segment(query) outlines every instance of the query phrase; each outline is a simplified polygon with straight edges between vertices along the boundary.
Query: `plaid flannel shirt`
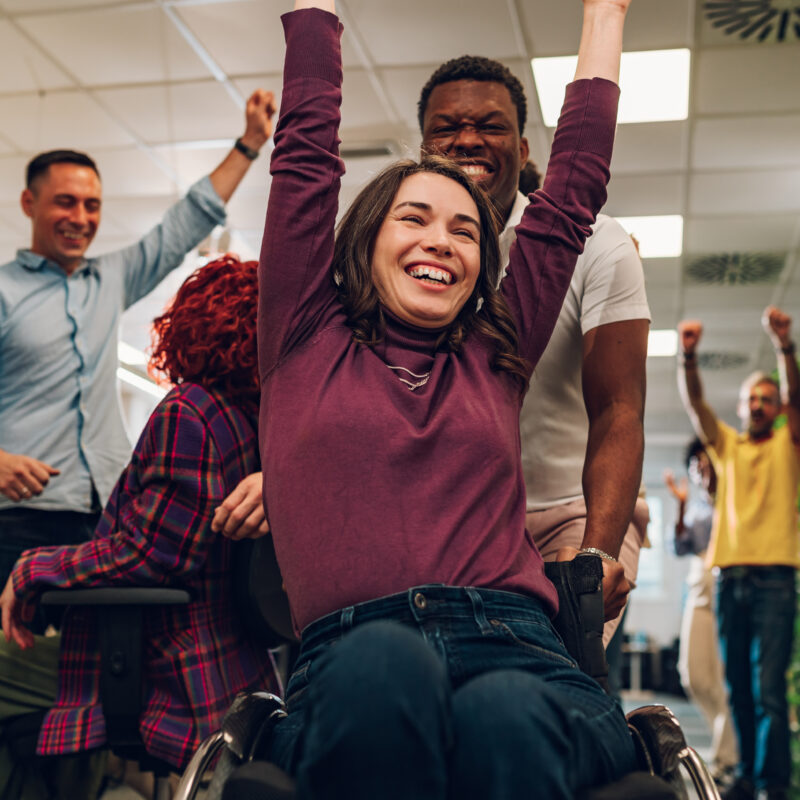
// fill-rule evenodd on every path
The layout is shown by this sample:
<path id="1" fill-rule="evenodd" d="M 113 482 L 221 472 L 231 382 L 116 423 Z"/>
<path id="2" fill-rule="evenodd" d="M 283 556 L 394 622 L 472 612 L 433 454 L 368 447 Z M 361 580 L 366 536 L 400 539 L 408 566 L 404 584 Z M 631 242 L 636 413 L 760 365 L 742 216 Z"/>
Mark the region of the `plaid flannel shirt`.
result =
<path id="1" fill-rule="evenodd" d="M 148 753 L 183 768 L 201 741 L 216 729 L 237 692 L 250 686 L 277 691 L 271 658 L 245 637 L 230 591 L 232 542 L 210 530 L 214 510 L 243 478 L 259 469 L 256 431 L 253 418 L 197 385 L 187 383 L 172 390 L 153 412 L 107 504 L 92 541 L 76 546 L 39 548 L 25 552 L 13 570 L 14 588 L 20 601 L 29 601 L 46 588 L 140 585 L 166 585 L 186 587 L 195 598 L 189 605 L 152 611 L 145 621 L 145 705 L 139 727 Z M 105 743 L 105 723 L 99 701 L 99 648 L 90 610 L 75 609 L 64 621 L 60 654 L 58 696 L 40 731 L 37 753 L 60 754 L 97 747 Z"/>

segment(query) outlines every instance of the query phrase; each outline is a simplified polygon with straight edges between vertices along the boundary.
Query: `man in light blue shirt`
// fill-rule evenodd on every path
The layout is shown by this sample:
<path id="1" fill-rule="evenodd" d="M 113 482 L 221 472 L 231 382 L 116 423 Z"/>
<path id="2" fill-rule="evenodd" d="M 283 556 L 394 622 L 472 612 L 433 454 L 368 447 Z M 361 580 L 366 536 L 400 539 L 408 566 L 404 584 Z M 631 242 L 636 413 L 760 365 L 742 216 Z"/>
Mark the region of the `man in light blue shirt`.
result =
<path id="1" fill-rule="evenodd" d="M 272 132 L 273 94 L 258 89 L 247 102 L 245 132 L 215 171 L 192 186 L 187 195 L 168 210 L 160 223 L 133 246 L 88 260 L 84 255 L 96 233 L 101 217 L 102 193 L 99 172 L 90 157 L 73 151 L 54 151 L 36 156 L 29 165 L 20 204 L 32 223 L 32 247 L 18 251 L 16 259 L 0 267 L 0 581 L 4 584 L 20 552 L 32 546 L 75 543 L 91 535 L 101 509 L 131 454 L 117 399 L 116 382 L 118 325 L 123 311 L 149 292 L 217 225 L 225 222 L 225 205 Z"/>

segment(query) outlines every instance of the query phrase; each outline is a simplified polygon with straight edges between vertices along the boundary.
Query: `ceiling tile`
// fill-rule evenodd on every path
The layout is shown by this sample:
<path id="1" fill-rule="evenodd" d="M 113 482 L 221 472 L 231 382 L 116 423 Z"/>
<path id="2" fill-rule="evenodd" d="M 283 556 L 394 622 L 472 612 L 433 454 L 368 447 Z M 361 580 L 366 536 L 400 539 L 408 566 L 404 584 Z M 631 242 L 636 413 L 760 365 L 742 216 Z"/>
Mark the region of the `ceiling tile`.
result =
<path id="1" fill-rule="evenodd" d="M 679 174 L 660 174 L 656 175 L 612 175 L 608 190 L 608 202 L 603 212 L 613 216 L 639 216 L 681 214 L 683 210 L 683 198 L 685 178 Z"/>
<path id="2" fill-rule="evenodd" d="M 123 88 L 96 91 L 98 98 L 125 124 L 147 143 L 153 144 L 174 141 L 183 141 L 215 139 L 230 139 L 231 143 L 244 131 L 244 112 L 239 109 L 221 83 L 212 80 L 159 86 Z"/>
<path id="3" fill-rule="evenodd" d="M 361 188 L 372 179 L 384 168 L 395 161 L 396 157 L 389 157 L 351 158 L 346 161 L 346 173 L 342 180 L 343 186 Z"/>
<path id="4" fill-rule="evenodd" d="M 197 180 L 211 172 L 229 152 L 230 147 L 226 146 L 212 147 L 187 148 L 164 146 L 154 148 L 154 152 L 174 171 L 182 186 L 187 188 Z M 253 164 L 248 172 L 253 173 L 255 165 L 262 165 L 264 162 L 262 157 Z"/>
<path id="5" fill-rule="evenodd" d="M 697 174 L 690 181 L 690 213 L 708 215 L 750 213 L 757 214 L 780 213 L 800 210 L 800 169 L 754 172 L 737 172 Z"/>
<path id="6" fill-rule="evenodd" d="M 355 70 L 351 69 L 345 71 L 344 77 L 342 111 L 342 126 L 343 132 L 349 128 L 379 125 L 385 125 L 390 121 L 389 117 L 372 85 L 368 74 L 363 70 Z"/>
<path id="7" fill-rule="evenodd" d="M 0 20 L 0 92 L 14 92 L 37 91 L 68 87 L 72 85 L 72 81 L 39 50 L 28 41 L 8 22 Z"/>
<path id="8" fill-rule="evenodd" d="M 686 144 L 687 122 L 665 122 L 661 123 L 627 124 L 618 126 L 615 139 L 613 160 L 611 166 L 612 174 L 617 175 L 633 172 L 647 172 L 684 170 L 686 166 Z"/>
<path id="9" fill-rule="evenodd" d="M 23 151 L 33 153 L 43 150 L 62 148 L 70 148 L 89 151 L 95 147 L 112 147 L 132 144 L 132 138 L 115 122 L 84 92 L 51 92 L 42 96 L 25 95 L 0 97 L 0 115 L 5 136 Z"/>
<path id="10" fill-rule="evenodd" d="M 700 119 L 695 124 L 692 145 L 692 165 L 702 169 L 729 168 L 734 169 L 772 167 L 787 165 L 800 165 L 800 114 L 786 115 L 764 115 L 748 117 L 719 119 Z"/>
<path id="11" fill-rule="evenodd" d="M 625 37 L 625 49 L 629 51 L 686 47 L 691 43 L 693 27 L 691 12 L 693 5 L 689 0 L 671 0 L 668 4 L 661 0 L 639 0 L 631 6 L 626 22 Z M 519 3 L 522 28 L 529 46 L 536 57 L 571 55 L 577 54 L 581 25 L 582 12 L 580 4 L 571 2 Z"/>
<path id="12" fill-rule="evenodd" d="M 125 148 L 117 150 L 94 151 L 91 155 L 96 161 L 102 177 L 103 191 L 105 200 L 114 197 L 147 196 L 168 194 L 172 195 L 175 191 L 175 185 L 168 175 L 150 158 L 146 152 L 137 148 Z"/>
<path id="13" fill-rule="evenodd" d="M 757 47 L 736 47 L 701 51 L 696 63 L 697 75 L 695 97 L 695 111 L 700 114 L 777 112 L 800 111 L 800 45 L 765 45 Z"/>
<path id="14" fill-rule="evenodd" d="M 241 193 L 237 191 L 227 205 L 228 218 L 227 227 L 233 230 L 238 229 L 263 232 L 267 206 L 268 196 L 266 192 L 259 196 L 252 194 Z"/>
<path id="15" fill-rule="evenodd" d="M 504 3 L 494 6 L 489 16 L 485 0 L 438 0 L 434 3 L 424 0 L 407 0 L 399 14 L 397 6 L 392 0 L 348 0 L 348 16 L 357 29 L 367 48 L 374 63 L 379 66 L 439 63 L 466 53 L 475 53 L 494 58 L 519 56 L 519 52 L 510 19 Z M 424 19 L 425 24 L 421 25 L 419 19 Z"/>
<path id="16" fill-rule="evenodd" d="M 783 251 L 790 248 L 796 239 L 799 221 L 796 215 L 745 215 L 741 216 L 707 217 L 691 217 L 686 221 L 684 231 L 684 242 L 686 251 L 691 254 L 727 252 Z"/>
<path id="17" fill-rule="evenodd" d="M 109 0 L 3 0 L 2 4 L 3 10 L 9 13 L 20 12 L 19 16 L 24 16 L 26 12 L 30 12 L 34 11 L 39 12 L 45 11 L 60 12 L 77 8 L 85 8 L 89 6 L 101 6 L 109 4 Z"/>
<path id="18" fill-rule="evenodd" d="M 14 156 L 0 157 L 0 206 L 12 205 L 22 213 L 19 209 L 19 199 L 25 183 L 25 171 L 29 158 Z"/>
<path id="19" fill-rule="evenodd" d="M 774 285 L 752 285 L 740 287 L 715 286 L 686 283 L 684 294 L 684 316 L 702 319 L 707 329 L 703 336 L 705 342 L 708 338 L 708 347 L 716 349 L 726 344 L 736 347 L 746 347 L 748 342 L 752 343 L 753 334 L 762 331 L 760 323 L 761 313 L 769 303 L 775 291 Z M 731 312 L 734 308 L 737 312 L 735 316 Z"/>
<path id="20" fill-rule="evenodd" d="M 177 7 L 178 14 L 202 43 L 220 67 L 229 75 L 241 75 L 270 72 L 282 73 L 285 47 L 280 15 L 289 8 L 287 4 L 273 0 L 242 0 L 233 2 L 205 3 Z"/>
<path id="21" fill-rule="evenodd" d="M 66 65 L 83 85 L 92 86 L 194 79 L 208 77 L 208 71 L 169 19 L 160 9 L 135 6 L 101 9 L 21 18 L 20 23 L 59 63 Z"/>
<path id="22" fill-rule="evenodd" d="M 133 243 L 153 227 L 160 222 L 167 209 L 178 199 L 177 195 L 169 196 L 161 196 L 118 198 L 110 198 L 104 202 L 103 213 L 104 217 L 103 222 L 104 228 L 108 228 L 108 233 L 113 235 L 128 236 L 128 244 Z"/>
<path id="23" fill-rule="evenodd" d="M 673 288 L 679 283 L 681 274 L 681 258 L 649 258 L 642 260 L 647 290 L 649 298 L 652 289 L 656 288 L 660 290 L 667 288 Z"/>

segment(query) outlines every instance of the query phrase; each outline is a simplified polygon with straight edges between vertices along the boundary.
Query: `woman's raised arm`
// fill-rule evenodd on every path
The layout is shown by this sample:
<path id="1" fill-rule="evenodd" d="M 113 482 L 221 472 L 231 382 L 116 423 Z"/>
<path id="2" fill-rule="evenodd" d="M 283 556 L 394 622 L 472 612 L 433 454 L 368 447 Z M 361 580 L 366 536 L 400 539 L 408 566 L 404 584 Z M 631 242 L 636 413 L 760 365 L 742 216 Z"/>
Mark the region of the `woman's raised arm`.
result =
<path id="1" fill-rule="evenodd" d="M 575 79 L 594 78 L 602 78 L 618 83 L 624 24 L 626 14 L 631 0 L 583 0 L 584 6 L 583 25 L 576 70 Z"/>
<path id="2" fill-rule="evenodd" d="M 259 270 L 259 364 L 262 380 L 289 351 L 310 336 L 322 322 L 324 313 L 335 299 L 335 290 L 328 275 L 332 259 L 340 177 L 344 170 L 339 154 L 339 132 L 342 70 L 340 44 L 341 26 L 334 12 L 334 0 L 296 0 L 297 9 L 282 17 L 287 45 L 279 120 L 276 129 L 270 169 L 272 178 Z"/>

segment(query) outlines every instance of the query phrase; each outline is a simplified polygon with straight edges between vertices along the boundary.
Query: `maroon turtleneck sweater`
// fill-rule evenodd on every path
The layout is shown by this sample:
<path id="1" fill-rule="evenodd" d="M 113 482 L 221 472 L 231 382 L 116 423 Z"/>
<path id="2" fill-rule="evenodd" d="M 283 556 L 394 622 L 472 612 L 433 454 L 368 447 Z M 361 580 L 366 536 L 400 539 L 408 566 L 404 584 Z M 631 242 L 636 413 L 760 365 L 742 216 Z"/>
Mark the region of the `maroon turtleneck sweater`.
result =
<path id="1" fill-rule="evenodd" d="M 537 597 L 550 612 L 556 607 L 555 590 L 544 576 L 541 558 L 525 528 L 525 488 L 522 476 L 518 419 L 522 395 L 507 373 L 491 371 L 487 345 L 478 335 L 469 335 L 458 354 L 434 346 L 440 331 L 415 328 L 389 316 L 384 342 L 374 350 L 354 342 L 329 277 L 342 164 L 337 152 L 341 77 L 340 26 L 336 17 L 320 10 L 302 10 L 283 16 L 287 45 L 282 102 L 271 167 L 273 177 L 260 264 L 259 353 L 262 388 L 260 438 L 266 509 L 297 630 L 329 612 L 427 583 L 493 588 Z M 517 324 L 521 354 L 534 366 L 549 339 L 589 227 L 605 201 L 618 95 L 616 84 L 596 79 L 570 85 L 542 190 L 535 193 L 520 225 L 502 290 Z M 426 383 L 413 390 L 399 378 L 416 380 L 407 374 L 429 375 Z"/>

